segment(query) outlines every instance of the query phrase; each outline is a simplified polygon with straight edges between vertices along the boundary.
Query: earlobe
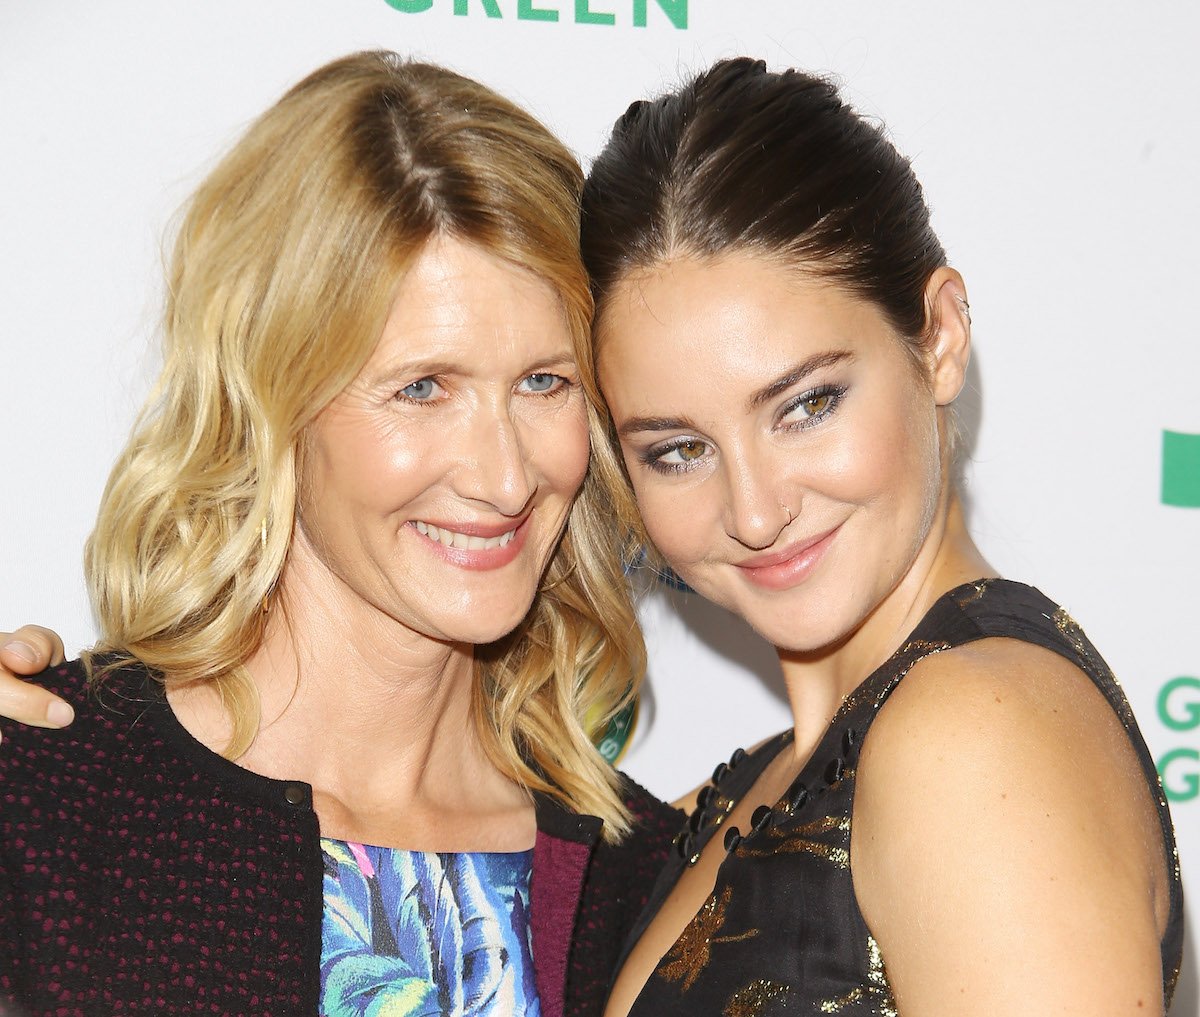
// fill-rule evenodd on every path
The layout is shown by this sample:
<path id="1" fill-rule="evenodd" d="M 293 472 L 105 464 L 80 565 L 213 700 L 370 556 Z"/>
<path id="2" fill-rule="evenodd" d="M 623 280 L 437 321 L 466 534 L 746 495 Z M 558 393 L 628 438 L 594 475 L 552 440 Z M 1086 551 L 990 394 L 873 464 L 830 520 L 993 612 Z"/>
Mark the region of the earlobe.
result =
<path id="1" fill-rule="evenodd" d="M 937 405 L 947 405 L 953 402 L 963 387 L 970 355 L 971 335 L 971 320 L 965 285 L 960 274 L 953 268 L 944 265 L 931 275 L 926 285 L 925 296 L 931 320 L 935 325 L 930 345 L 931 388 Z"/>

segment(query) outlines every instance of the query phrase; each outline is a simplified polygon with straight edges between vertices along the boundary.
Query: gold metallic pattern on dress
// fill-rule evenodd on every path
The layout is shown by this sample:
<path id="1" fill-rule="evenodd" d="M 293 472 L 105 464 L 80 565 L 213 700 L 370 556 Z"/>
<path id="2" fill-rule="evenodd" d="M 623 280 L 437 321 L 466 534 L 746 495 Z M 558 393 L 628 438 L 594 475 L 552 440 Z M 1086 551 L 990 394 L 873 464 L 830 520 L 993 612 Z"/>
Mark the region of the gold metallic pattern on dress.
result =
<path id="1" fill-rule="evenodd" d="M 898 1017 L 898 1010 L 886 975 L 881 951 L 876 940 L 868 932 L 866 941 L 867 951 L 867 985 L 856 987 L 840 997 L 820 1002 L 818 1009 L 821 1014 L 837 1014 L 845 1012 L 856 1004 L 869 1000 L 873 1017 Z"/>
<path id="2" fill-rule="evenodd" d="M 886 973 L 881 950 L 876 940 L 868 932 L 867 939 L 869 964 L 868 973 L 870 984 L 869 991 L 875 997 L 878 1017 L 898 1017 L 898 1011 Z"/>
<path id="3" fill-rule="evenodd" d="M 888 698 L 895 687 L 914 665 L 926 657 L 951 648 L 951 644 L 941 641 L 933 642 L 921 640 L 911 640 L 902 646 L 889 660 L 906 662 L 890 675 L 887 682 L 880 683 L 864 681 L 844 699 L 835 716 L 832 723 L 837 724 L 840 719 L 852 712 L 868 700 L 873 700 L 872 708 L 877 711 Z"/>
<path id="4" fill-rule="evenodd" d="M 686 992 L 710 962 L 712 945 L 741 941 L 758 935 L 759 929 L 752 929 L 739 935 L 727 936 L 715 936 L 725 922 L 726 913 L 732 894 L 732 887 L 726 886 L 719 897 L 716 893 L 710 896 L 663 959 L 663 963 L 657 973 L 669 982 L 682 981 L 681 990 Z"/>
<path id="5" fill-rule="evenodd" d="M 716 814 L 712 822 L 714 826 L 720 826 L 733 810 L 736 804 L 735 800 L 724 795 L 720 794 L 716 794 L 710 803 L 709 808 L 713 810 Z"/>
<path id="6" fill-rule="evenodd" d="M 795 828 L 773 827 L 760 834 L 752 841 L 744 841 L 739 847 L 739 854 L 748 857 L 767 857 L 784 854 L 807 853 L 828 861 L 840 869 L 848 869 L 850 861 L 848 846 L 852 819 L 848 815 L 820 816 L 815 820 Z M 840 834 L 835 844 L 824 843 L 815 839 L 829 833 Z M 765 839 L 765 844 L 759 838 Z"/>
<path id="7" fill-rule="evenodd" d="M 762 1017 L 768 1003 L 782 1001 L 786 1008 L 786 998 L 793 992 L 789 985 L 768 980 L 758 980 L 739 990 L 731 997 L 723 1012 L 723 1017 Z"/>
<path id="8" fill-rule="evenodd" d="M 1088 641 L 1079 625 L 1064 608 L 1060 607 L 1054 613 L 1052 620 L 1060 633 L 1067 641 L 1078 656 L 1081 667 L 1088 671 L 1103 691 L 1116 690 L 1122 694 L 1116 696 L 1105 695 L 1127 731 L 1136 727 L 1136 721 L 1118 680 Z"/>
<path id="9" fill-rule="evenodd" d="M 990 577 L 968 584 L 960 590 L 954 592 L 953 600 L 961 609 L 982 599 L 988 588 L 996 581 Z"/>
<path id="10" fill-rule="evenodd" d="M 819 1005 L 819 1012 L 823 1014 L 837 1014 L 842 1012 L 848 1007 L 860 1001 L 866 995 L 861 987 L 857 987 L 838 999 L 822 1001 Z"/>

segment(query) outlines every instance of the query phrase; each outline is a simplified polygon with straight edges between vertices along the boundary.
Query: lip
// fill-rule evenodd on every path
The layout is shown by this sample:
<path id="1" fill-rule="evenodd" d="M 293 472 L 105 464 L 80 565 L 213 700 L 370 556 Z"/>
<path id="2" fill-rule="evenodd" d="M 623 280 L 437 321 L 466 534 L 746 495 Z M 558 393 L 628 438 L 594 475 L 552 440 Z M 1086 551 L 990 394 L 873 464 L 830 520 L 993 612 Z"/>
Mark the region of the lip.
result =
<path id="1" fill-rule="evenodd" d="M 431 552 L 451 564 L 470 571 L 488 571 L 500 568 L 512 562 L 520 553 L 525 543 L 529 528 L 528 523 L 533 513 L 528 513 L 514 526 L 514 520 L 505 520 L 495 523 L 440 522 L 433 520 L 419 520 L 428 525 L 474 537 L 495 538 L 514 530 L 512 539 L 502 547 L 471 549 L 448 547 L 416 529 L 416 519 L 406 524 L 412 528 L 415 537 Z"/>
<path id="2" fill-rule="evenodd" d="M 840 528 L 840 524 L 824 533 L 792 544 L 778 551 L 756 555 L 736 564 L 749 581 L 768 589 L 781 590 L 790 588 L 805 580 L 816 568 L 833 542 Z"/>

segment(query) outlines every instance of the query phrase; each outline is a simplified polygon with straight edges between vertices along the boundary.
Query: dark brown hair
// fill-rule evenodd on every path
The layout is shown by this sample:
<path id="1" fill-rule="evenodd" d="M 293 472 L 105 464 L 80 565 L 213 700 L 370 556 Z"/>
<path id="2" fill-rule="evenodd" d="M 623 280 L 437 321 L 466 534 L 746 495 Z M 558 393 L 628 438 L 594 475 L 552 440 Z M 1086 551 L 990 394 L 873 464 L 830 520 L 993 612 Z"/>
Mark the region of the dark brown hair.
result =
<path id="1" fill-rule="evenodd" d="M 743 58 L 723 61 L 657 100 L 634 102 L 616 124 L 584 185 L 581 245 L 597 308 L 590 355 L 580 365 L 583 383 L 594 403 L 606 414 L 596 375 L 597 353 L 603 342 L 606 299 L 628 275 L 675 257 L 754 253 L 831 281 L 874 303 L 907 342 L 915 362 L 936 325 L 923 294 L 930 276 L 947 258 L 931 227 L 922 189 L 907 160 L 897 152 L 881 126 L 858 115 L 827 80 L 798 71 L 768 72 L 764 62 Z M 628 562 L 649 554 L 650 563 L 662 569 L 645 533 L 610 423 L 606 418 L 609 442 L 593 444 L 592 470 L 609 490 Z"/>
<path id="2" fill-rule="evenodd" d="M 585 182 L 582 248 L 601 319 L 604 299 L 627 274 L 677 255 L 712 256 L 733 251 L 760 253 L 825 277 L 874 302 L 902 335 L 919 342 L 928 326 L 923 290 L 930 273 L 947 262 L 944 251 L 932 229 L 922 190 L 907 159 L 898 153 L 881 126 L 865 119 L 843 101 L 833 83 L 799 71 L 769 72 L 763 62 L 742 58 L 722 61 L 673 92 L 652 101 L 636 101 L 618 121 Z"/>

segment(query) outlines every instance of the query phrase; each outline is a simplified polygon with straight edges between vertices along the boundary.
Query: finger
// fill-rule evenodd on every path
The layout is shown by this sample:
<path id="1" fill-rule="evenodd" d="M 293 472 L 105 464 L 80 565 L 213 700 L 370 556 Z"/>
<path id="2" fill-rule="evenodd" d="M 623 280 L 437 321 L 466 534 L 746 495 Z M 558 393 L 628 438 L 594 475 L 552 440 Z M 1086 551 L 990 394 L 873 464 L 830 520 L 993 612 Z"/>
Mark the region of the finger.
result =
<path id="1" fill-rule="evenodd" d="M 70 724 L 74 717 L 74 712 L 69 704 L 46 690 L 19 680 L 0 670 L 0 716 L 26 724 L 41 727 L 58 728 Z"/>
<path id="2" fill-rule="evenodd" d="M 0 667 L 15 674 L 35 674 L 51 665 L 61 663 L 65 657 L 63 644 L 56 632 L 42 626 L 26 625 L 12 633 L 0 633 Z"/>

